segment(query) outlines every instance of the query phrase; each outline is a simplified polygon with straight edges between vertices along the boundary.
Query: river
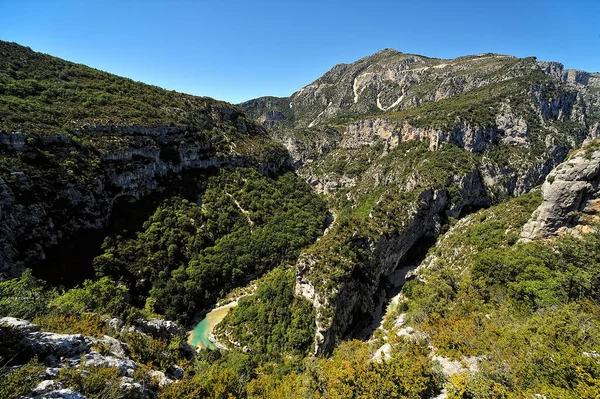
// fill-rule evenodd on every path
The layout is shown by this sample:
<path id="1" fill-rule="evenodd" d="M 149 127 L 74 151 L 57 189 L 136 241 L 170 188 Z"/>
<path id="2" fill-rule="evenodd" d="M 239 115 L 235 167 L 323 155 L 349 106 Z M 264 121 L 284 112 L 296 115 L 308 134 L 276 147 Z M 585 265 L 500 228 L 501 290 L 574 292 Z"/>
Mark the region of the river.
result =
<path id="1" fill-rule="evenodd" d="M 188 341 L 188 343 L 194 347 L 197 347 L 201 349 L 218 349 L 209 338 L 215 326 L 226 316 L 230 309 L 237 305 L 237 301 L 233 301 L 226 305 L 216 308 L 209 312 L 203 320 L 201 320 L 191 332 Z"/>

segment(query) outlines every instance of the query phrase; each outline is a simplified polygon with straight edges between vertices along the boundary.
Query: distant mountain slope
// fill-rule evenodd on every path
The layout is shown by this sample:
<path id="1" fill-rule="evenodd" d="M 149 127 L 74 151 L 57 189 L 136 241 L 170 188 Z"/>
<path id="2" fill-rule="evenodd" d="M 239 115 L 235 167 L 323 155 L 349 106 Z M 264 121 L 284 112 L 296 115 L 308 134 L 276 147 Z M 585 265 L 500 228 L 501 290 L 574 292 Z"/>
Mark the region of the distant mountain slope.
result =
<path id="1" fill-rule="evenodd" d="M 472 90 L 528 76 L 532 83 L 546 80 L 561 83 L 575 84 L 589 88 L 590 92 L 597 95 L 600 90 L 600 74 L 564 69 L 560 63 L 537 63 L 534 57 L 522 59 L 506 55 L 488 54 L 462 57 L 446 60 L 401 53 L 392 49 L 387 49 L 349 64 L 339 64 L 315 81 L 286 98 L 263 97 L 240 104 L 253 118 L 269 121 L 284 120 L 296 127 L 310 127 L 325 123 L 335 123 L 358 117 L 408 109 L 450 98 Z"/>

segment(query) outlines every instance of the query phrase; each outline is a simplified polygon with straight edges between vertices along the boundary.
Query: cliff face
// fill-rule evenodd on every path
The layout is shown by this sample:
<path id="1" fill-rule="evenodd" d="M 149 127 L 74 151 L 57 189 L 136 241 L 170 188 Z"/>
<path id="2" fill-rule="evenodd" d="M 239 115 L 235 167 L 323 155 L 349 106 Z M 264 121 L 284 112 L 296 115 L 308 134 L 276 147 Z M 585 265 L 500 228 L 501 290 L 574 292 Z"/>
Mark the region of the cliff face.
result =
<path id="1" fill-rule="evenodd" d="M 353 334 L 356 325 L 374 311 L 380 280 L 390 274 L 423 239 L 437 237 L 448 218 L 459 218 L 475 210 L 527 192 L 543 182 L 547 174 L 565 159 L 569 150 L 598 135 L 598 75 L 580 71 L 564 70 L 561 64 L 536 62 L 535 58 L 521 59 L 493 54 L 440 60 L 385 50 L 349 65 L 338 65 L 319 79 L 285 99 L 258 99 L 240 105 L 261 122 L 267 113 L 285 109 L 277 120 L 267 118 L 270 135 L 285 145 L 293 155 L 297 172 L 318 191 L 329 196 L 337 214 L 342 215 L 323 239 L 305 252 L 298 261 L 296 293 L 310 299 L 317 311 L 315 352 L 328 352 L 343 337 Z M 339 134 L 324 134 L 328 129 L 335 129 Z"/>
<path id="2" fill-rule="evenodd" d="M 543 202 L 534 213 L 531 219 L 523 228 L 521 238 L 526 241 L 556 235 L 572 226 L 590 221 L 590 218 L 596 218 L 599 210 L 600 162 L 600 153 L 597 142 L 593 142 L 577 152 L 571 157 L 552 171 L 547 177 L 542 187 Z"/>
<path id="3" fill-rule="evenodd" d="M 565 155 L 564 149 L 556 148 L 553 154 L 544 161 L 531 164 L 524 172 L 491 164 L 471 164 L 464 170 L 452 172 L 442 185 L 428 183 L 419 173 L 409 177 L 400 190 L 387 189 L 386 183 L 373 184 L 373 191 L 384 190 L 364 221 L 356 224 L 350 232 L 342 231 L 335 226 L 327 233 L 333 236 L 321 247 L 318 243 L 298 258 L 296 294 L 311 300 L 317 312 L 315 346 L 315 353 L 326 353 L 333 349 L 343 337 L 350 335 L 370 317 L 376 307 L 382 279 L 389 276 L 405 262 L 406 255 L 412 251 L 419 251 L 424 242 L 430 242 L 441 233 L 449 218 L 457 219 L 473 210 L 488 207 L 503 198 L 519 195 L 527 192 L 542 182 L 544 177 Z M 351 257 L 343 252 L 349 247 L 364 254 L 362 258 Z M 339 253 L 332 255 L 330 250 L 322 247 L 328 245 L 334 247 Z M 359 182 L 352 187 L 357 190 L 364 182 Z M 347 195 L 356 194 L 351 187 Z M 374 167 L 365 174 L 376 172 Z M 389 176 L 383 176 L 382 181 L 388 180 Z M 338 273 L 342 274 L 342 278 L 336 279 Z M 331 256 L 338 257 L 333 262 Z"/>
<path id="4" fill-rule="evenodd" d="M 135 203 L 149 197 L 159 198 L 177 192 L 200 190 L 202 175 L 210 174 L 219 168 L 232 168 L 238 166 L 254 167 L 263 173 L 276 173 L 291 168 L 291 162 L 283 147 L 272 146 L 275 151 L 264 156 L 254 153 L 214 148 L 220 143 L 201 134 L 173 128 L 141 129 L 112 127 L 109 132 L 87 132 L 79 136 L 26 134 L 22 133 L 0 134 L 0 157 L 16 161 L 0 180 L 0 245 L 4 249 L 0 254 L 0 272 L 4 278 L 17 275 L 26 267 L 31 267 L 44 260 L 48 250 L 84 231 L 110 229 L 113 219 L 128 215 L 113 215 L 114 207 L 126 201 L 131 209 L 135 209 Z M 96 143 L 112 142 L 120 142 L 116 150 L 99 150 Z M 263 141 L 268 145 L 268 139 L 257 129 L 256 145 Z M 196 174 L 197 178 L 185 179 L 191 173 Z"/>
<path id="5" fill-rule="evenodd" d="M 80 334 L 60 334 L 41 330 L 40 326 L 26 320 L 3 316 L 0 320 L 0 327 L 6 335 L 10 334 L 14 335 L 11 352 L 18 354 L 11 361 L 22 367 L 26 360 L 34 357 L 44 364 L 40 371 L 40 382 L 26 397 L 31 399 L 54 398 L 86 398 L 83 394 L 74 389 L 65 386 L 65 381 L 61 379 L 61 370 L 82 370 L 84 377 L 97 372 L 98 368 L 112 368 L 118 376 L 118 389 L 130 397 L 146 397 L 154 395 L 150 386 L 133 381 L 135 374 L 141 371 L 142 363 L 134 361 L 130 345 L 122 341 L 124 337 L 136 335 L 141 338 L 171 339 L 184 335 L 175 322 L 157 319 L 153 319 L 148 322 L 140 320 L 138 326 L 125 327 L 119 318 L 102 320 L 104 327 L 120 339 L 108 335 L 88 336 Z M 156 379 L 159 386 L 163 387 L 183 378 L 183 369 L 174 363 L 165 373 L 155 369 L 148 369 L 149 375 Z M 183 349 L 187 357 L 192 355 L 194 349 L 186 345 Z M 82 383 L 78 390 L 86 389 Z"/>

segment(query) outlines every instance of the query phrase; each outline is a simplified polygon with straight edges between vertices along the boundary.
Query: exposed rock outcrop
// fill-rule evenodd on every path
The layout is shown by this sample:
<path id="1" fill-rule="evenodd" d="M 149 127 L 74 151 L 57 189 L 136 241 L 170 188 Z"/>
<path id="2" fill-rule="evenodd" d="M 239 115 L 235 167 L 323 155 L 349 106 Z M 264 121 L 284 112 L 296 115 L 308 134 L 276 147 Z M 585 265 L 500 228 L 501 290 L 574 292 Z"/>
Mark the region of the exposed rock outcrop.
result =
<path id="1" fill-rule="evenodd" d="M 343 148 L 356 148 L 367 145 L 383 144 L 386 149 L 394 149 L 400 142 L 412 140 L 424 140 L 429 141 L 429 149 L 435 150 L 445 143 L 451 143 L 464 148 L 472 152 L 483 152 L 488 145 L 497 143 L 500 138 L 526 134 L 527 126 L 518 117 L 506 111 L 499 119 L 498 128 L 492 127 L 485 129 L 463 122 L 449 129 L 435 128 L 419 128 L 406 121 L 396 122 L 381 118 L 369 119 L 349 124 L 345 131 L 339 146 Z M 527 145 L 527 142 L 520 142 L 510 139 L 506 139 L 512 144 Z"/>
<path id="2" fill-rule="evenodd" d="M 600 184 L 600 151 L 595 142 L 580 150 L 550 173 L 547 177 L 542 187 L 543 202 L 533 214 L 531 220 L 523 227 L 522 239 L 529 240 L 547 237 L 559 233 L 562 229 L 567 228 L 576 220 L 584 219 L 586 215 L 595 215 L 600 208 L 599 198 L 600 194 L 598 189 Z"/>
<path id="3" fill-rule="evenodd" d="M 585 86 L 600 86 L 600 73 L 590 73 L 585 71 L 573 69 L 564 69 L 564 64 L 557 62 L 537 62 L 538 66 L 546 73 L 550 75 L 559 81 L 579 84 Z"/>
<path id="4" fill-rule="evenodd" d="M 16 318 L 12 317 L 2 317 L 0 320 L 0 325 L 7 326 L 18 330 L 23 333 L 28 333 L 40 331 L 40 327 L 26 320 Z"/>
<path id="5" fill-rule="evenodd" d="M 402 227 L 396 233 L 366 238 L 365 245 L 360 245 L 361 250 L 369 254 L 368 265 L 360 267 L 361 271 L 334 288 L 324 291 L 316 287 L 320 282 L 311 278 L 311 271 L 331 267 L 312 250 L 309 255 L 301 255 L 297 264 L 297 274 L 296 293 L 305 297 L 313 303 L 317 313 L 315 347 L 316 353 L 329 352 L 341 338 L 349 334 L 349 328 L 361 318 L 368 318 L 375 306 L 372 298 L 376 295 L 380 279 L 393 273 L 405 255 L 424 237 L 437 237 L 445 220 L 450 217 L 458 218 L 474 209 L 489 206 L 501 199 L 524 194 L 542 182 L 547 174 L 566 157 L 566 148 L 561 145 L 554 145 L 552 140 L 548 140 L 546 152 L 538 160 L 518 166 L 500 165 L 490 162 L 478 163 L 471 172 L 455 175 L 447 183 L 458 191 L 452 193 L 445 189 L 416 191 L 424 184 L 418 175 L 411 175 L 402 185 L 404 192 L 418 191 L 417 199 L 401 212 L 403 218 Z M 384 187 L 397 183 L 388 175 L 379 175 L 379 165 L 376 161 L 361 177 L 356 177 L 350 184 L 355 185 L 359 182 L 370 187 Z M 495 130 L 496 140 L 504 137 L 519 138 L 520 133 L 504 135 L 509 125 L 518 132 L 519 119 L 506 119 L 506 130 Z M 474 152 L 480 146 L 484 148 L 492 144 L 491 139 L 482 135 L 470 142 L 469 151 Z M 338 176 L 338 182 L 325 182 L 322 187 L 312 182 L 313 186 L 330 193 L 339 188 L 342 181 Z M 364 137 L 370 137 L 376 142 L 381 136 L 370 124 Z M 527 148 L 529 144 L 529 135 L 526 140 L 513 145 Z M 350 240 L 357 242 L 362 239 L 359 231 Z M 457 141 L 452 144 L 465 146 L 465 141 Z M 429 141 L 430 137 L 424 135 L 417 138 Z M 384 230 L 384 220 L 376 229 Z M 428 132 L 422 129 L 417 132 Z"/>
<path id="6" fill-rule="evenodd" d="M 295 168 L 297 169 L 308 163 L 313 161 L 328 153 L 336 147 L 341 138 L 341 134 L 338 130 L 330 128 L 311 129 L 307 128 L 305 129 L 291 129 L 271 130 L 270 133 L 272 138 L 283 145 L 288 151 L 292 159 Z"/>
<path id="7" fill-rule="evenodd" d="M 28 398 L 84 398 L 80 393 L 64 386 L 56 380 L 62 367 L 76 368 L 83 365 L 86 370 L 101 367 L 109 367 L 119 370 L 121 381 L 120 389 L 137 393 L 143 396 L 147 395 L 146 388 L 132 379 L 136 370 L 140 369 L 140 365 L 130 358 L 127 344 L 109 336 L 99 338 L 77 334 L 57 334 L 49 332 L 39 332 L 39 327 L 25 320 L 7 317 L 0 319 L 0 325 L 15 328 L 23 335 L 19 344 L 21 348 L 20 354 L 29 357 L 37 356 L 38 360 L 47 366 L 44 374 L 47 379 L 43 381 L 29 394 Z M 160 386 L 171 384 L 174 380 L 166 376 L 163 372 L 156 370 L 150 370 L 149 375 L 158 382 Z M 170 332 L 177 333 L 170 322 L 166 320 L 153 319 L 148 324 L 172 327 L 161 331 L 165 339 L 171 338 Z M 178 365 L 172 365 L 170 374 L 178 380 L 183 377 L 184 372 Z M 93 348 L 103 347 L 102 354 Z"/>

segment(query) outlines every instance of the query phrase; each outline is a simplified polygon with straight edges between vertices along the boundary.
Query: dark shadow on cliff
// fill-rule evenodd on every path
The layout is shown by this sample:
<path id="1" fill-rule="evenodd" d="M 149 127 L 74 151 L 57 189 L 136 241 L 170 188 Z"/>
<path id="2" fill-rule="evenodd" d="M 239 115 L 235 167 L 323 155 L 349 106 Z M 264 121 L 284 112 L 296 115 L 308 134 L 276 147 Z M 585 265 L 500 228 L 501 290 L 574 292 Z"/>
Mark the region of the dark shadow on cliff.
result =
<path id="1" fill-rule="evenodd" d="M 384 316 L 392 298 L 399 294 L 406 280 L 406 274 L 410 271 L 414 270 L 425 258 L 429 249 L 435 244 L 437 238 L 430 236 L 422 236 L 413 245 L 401 259 L 393 273 L 387 276 L 382 276 L 379 281 L 379 285 L 372 301 L 376 304 L 375 311 L 371 314 L 365 314 L 359 311 L 353 312 L 353 323 L 349 326 L 349 330 L 348 338 L 354 338 L 364 340 L 368 340 L 373 334 L 383 321 Z"/>
<path id="2" fill-rule="evenodd" d="M 35 265 L 30 265 L 35 276 L 44 280 L 54 286 L 63 286 L 67 288 L 71 288 L 95 277 L 95 273 L 92 264 L 94 258 L 102 254 L 101 247 L 106 237 L 120 235 L 124 237 L 130 237 L 143 228 L 143 223 L 153 214 L 162 201 L 177 196 L 196 202 L 204 190 L 204 184 L 209 177 L 218 174 L 218 168 L 210 168 L 203 170 L 188 170 L 180 173 L 165 176 L 159 183 L 164 189 L 138 199 L 133 195 L 124 194 L 116 197 L 112 202 L 111 207 L 107 212 L 104 228 L 81 230 L 59 242 L 56 246 L 46 249 L 46 258 Z"/>

